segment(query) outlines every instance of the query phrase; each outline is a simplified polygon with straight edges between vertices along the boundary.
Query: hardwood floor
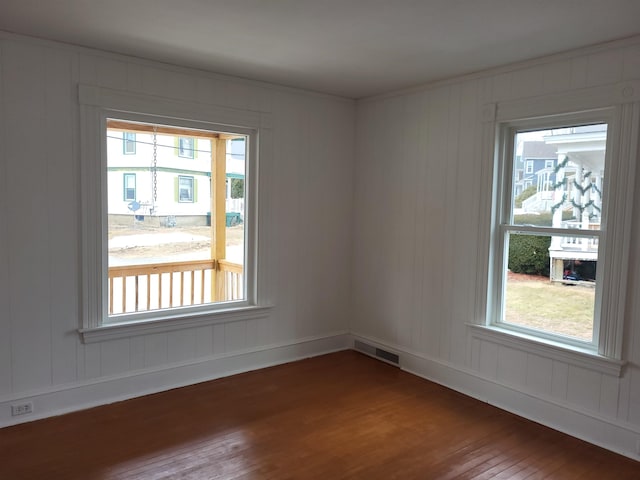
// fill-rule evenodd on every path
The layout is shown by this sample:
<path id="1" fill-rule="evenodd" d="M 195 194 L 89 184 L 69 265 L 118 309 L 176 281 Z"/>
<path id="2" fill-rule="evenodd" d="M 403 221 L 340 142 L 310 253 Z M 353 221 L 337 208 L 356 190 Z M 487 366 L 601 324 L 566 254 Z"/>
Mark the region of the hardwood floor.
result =
<path id="1" fill-rule="evenodd" d="M 640 463 L 612 453 L 505 412 L 354 352 L 340 352 L 105 406 L 0 430 L 0 480 L 38 479 L 95 480 L 152 479 L 515 479 L 640 479 Z"/>

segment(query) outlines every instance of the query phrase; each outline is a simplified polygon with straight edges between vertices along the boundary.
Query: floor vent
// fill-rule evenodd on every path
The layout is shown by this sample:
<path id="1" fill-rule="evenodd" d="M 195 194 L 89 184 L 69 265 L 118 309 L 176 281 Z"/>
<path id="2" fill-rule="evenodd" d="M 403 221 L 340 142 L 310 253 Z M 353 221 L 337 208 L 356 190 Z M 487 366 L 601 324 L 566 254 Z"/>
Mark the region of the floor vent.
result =
<path id="1" fill-rule="evenodd" d="M 381 349 L 365 343 L 358 340 L 354 341 L 354 348 L 361 352 L 369 355 L 383 360 L 386 362 L 399 366 L 399 357 L 398 355 Z"/>

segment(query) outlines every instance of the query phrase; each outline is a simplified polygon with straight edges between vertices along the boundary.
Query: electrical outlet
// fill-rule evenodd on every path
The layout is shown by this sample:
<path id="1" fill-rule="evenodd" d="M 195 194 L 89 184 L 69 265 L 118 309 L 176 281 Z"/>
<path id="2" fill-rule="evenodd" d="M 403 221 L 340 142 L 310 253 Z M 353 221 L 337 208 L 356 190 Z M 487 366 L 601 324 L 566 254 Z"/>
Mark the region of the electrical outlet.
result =
<path id="1" fill-rule="evenodd" d="M 33 413 L 33 403 L 31 402 L 26 402 L 24 403 L 11 405 L 11 412 L 12 416 L 17 416 L 22 415 L 29 414 Z"/>

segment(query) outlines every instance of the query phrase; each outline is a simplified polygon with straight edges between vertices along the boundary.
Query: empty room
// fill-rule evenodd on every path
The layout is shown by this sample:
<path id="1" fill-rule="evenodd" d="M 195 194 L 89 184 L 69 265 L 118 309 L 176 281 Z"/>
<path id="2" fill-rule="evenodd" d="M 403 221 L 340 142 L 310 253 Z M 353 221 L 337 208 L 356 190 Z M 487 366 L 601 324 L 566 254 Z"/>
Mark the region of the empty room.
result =
<path id="1" fill-rule="evenodd" d="M 128 480 L 163 479 L 639 479 L 640 471 L 640 194 L 640 1 L 628 0 L 325 0 L 167 1 L 1 0 L 0 5 L 0 479 Z"/>

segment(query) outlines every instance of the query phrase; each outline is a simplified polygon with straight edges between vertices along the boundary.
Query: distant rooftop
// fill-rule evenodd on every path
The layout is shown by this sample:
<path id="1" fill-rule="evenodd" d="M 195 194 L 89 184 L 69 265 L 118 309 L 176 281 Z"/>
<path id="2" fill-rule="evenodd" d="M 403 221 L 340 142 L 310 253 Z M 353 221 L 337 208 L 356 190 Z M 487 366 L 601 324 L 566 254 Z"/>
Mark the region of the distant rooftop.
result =
<path id="1" fill-rule="evenodd" d="M 543 141 L 525 141 L 523 144 L 522 159 L 532 158 L 549 159 L 556 159 L 557 147 L 546 143 Z"/>

